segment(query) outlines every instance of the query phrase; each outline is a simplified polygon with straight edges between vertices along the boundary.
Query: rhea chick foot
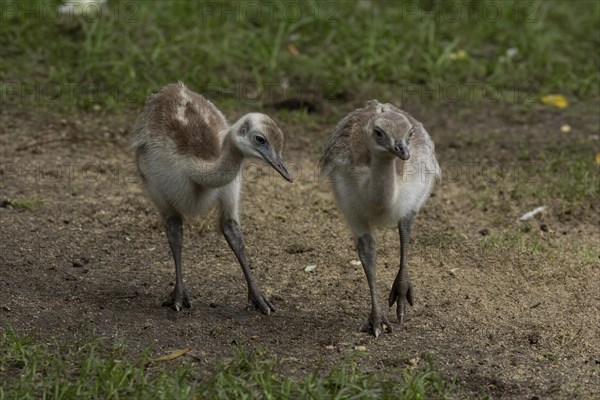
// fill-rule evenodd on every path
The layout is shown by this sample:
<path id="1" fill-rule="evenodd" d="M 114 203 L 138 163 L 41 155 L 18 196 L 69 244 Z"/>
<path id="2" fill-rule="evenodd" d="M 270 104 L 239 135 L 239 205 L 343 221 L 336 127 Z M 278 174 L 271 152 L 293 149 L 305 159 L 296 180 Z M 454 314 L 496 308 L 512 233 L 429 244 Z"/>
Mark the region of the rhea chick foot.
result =
<path id="1" fill-rule="evenodd" d="M 399 269 L 388 298 L 389 307 L 397 303 L 396 316 L 403 324 L 407 304 L 414 305 L 414 290 L 407 270 L 407 253 L 411 232 L 418 212 L 429 196 L 435 183 L 440 177 L 440 170 L 435 155 L 434 145 L 422 124 L 407 113 L 390 104 L 383 104 L 371 99 L 365 106 L 352 112 L 340 121 L 328 139 L 321 162 L 322 172 L 329 178 L 338 204 L 353 233 L 359 257 L 366 275 L 371 297 L 371 313 L 363 329 L 377 337 L 386 329 L 392 332 L 392 326 L 379 303 L 376 282 L 376 246 L 372 230 L 378 226 L 397 226 L 400 240 L 400 262 Z"/>
<path id="2" fill-rule="evenodd" d="M 261 291 L 249 267 L 239 221 L 239 206 L 242 175 L 240 170 L 244 159 L 256 159 L 265 161 L 287 180 L 292 182 L 292 177 L 285 167 L 281 157 L 284 139 L 281 131 L 269 116 L 258 113 L 247 114 L 230 126 L 223 114 L 206 98 L 190 90 L 181 83 L 167 85 L 159 92 L 149 97 L 133 129 L 132 146 L 135 152 L 137 166 L 144 186 L 166 223 L 166 232 L 175 266 L 175 288 L 164 304 L 178 311 L 191 305 L 183 280 L 182 264 L 183 218 L 201 215 L 218 203 L 220 210 L 220 229 L 240 264 L 248 286 L 248 305 L 268 315 L 275 310 L 273 305 Z"/>

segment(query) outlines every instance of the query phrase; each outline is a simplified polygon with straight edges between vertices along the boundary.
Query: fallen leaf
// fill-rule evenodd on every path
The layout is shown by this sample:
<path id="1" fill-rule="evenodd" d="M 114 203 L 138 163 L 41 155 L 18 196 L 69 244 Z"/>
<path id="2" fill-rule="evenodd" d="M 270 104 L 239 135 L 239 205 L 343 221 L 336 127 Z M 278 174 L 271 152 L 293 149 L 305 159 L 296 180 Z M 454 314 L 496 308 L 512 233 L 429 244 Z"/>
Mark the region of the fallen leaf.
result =
<path id="1" fill-rule="evenodd" d="M 286 221 L 286 216 L 282 214 L 276 214 L 275 213 L 274 218 L 278 219 L 282 221 Z"/>
<path id="2" fill-rule="evenodd" d="M 449 53 L 448 58 L 451 60 L 462 60 L 466 59 L 468 55 L 466 51 L 463 49 L 461 49 L 456 52 L 453 52 Z"/>
<path id="3" fill-rule="evenodd" d="M 413 367 L 417 365 L 419 360 L 418 358 L 412 358 L 407 361 L 407 363 L 408 365 L 413 366 Z"/>
<path id="4" fill-rule="evenodd" d="M 559 108 L 565 108 L 568 106 L 568 102 L 566 98 L 564 96 L 560 95 L 545 95 L 547 96 L 542 96 L 540 99 L 541 103 L 545 105 L 552 105 Z"/>
<path id="5" fill-rule="evenodd" d="M 562 125 L 560 129 L 562 133 L 567 133 L 571 131 L 571 129 L 570 125 L 566 124 L 565 124 L 563 125 Z"/>
<path id="6" fill-rule="evenodd" d="M 167 355 L 157 358 L 153 359 L 149 361 L 150 363 L 159 362 L 163 362 L 172 360 L 182 356 L 183 355 L 187 353 L 192 349 L 188 347 L 185 348 L 181 349 L 173 352 Z"/>
<path id="7" fill-rule="evenodd" d="M 546 206 L 540 206 L 531 211 L 524 214 L 518 219 L 521 221 L 525 221 L 530 219 L 539 213 L 540 213 L 546 209 Z"/>
<path id="8" fill-rule="evenodd" d="M 595 155 L 595 161 L 597 165 L 600 165 L 600 152 L 597 152 Z"/>
<path id="9" fill-rule="evenodd" d="M 353 266 L 361 266 L 361 261 L 357 260 L 352 260 L 354 261 L 350 261 L 350 264 Z"/>
<path id="10" fill-rule="evenodd" d="M 87 12 L 92 10 L 95 14 L 101 14 L 100 7 L 104 6 L 107 0 L 96 0 L 74 1 L 66 1 L 66 2 L 58 7 L 58 12 L 70 16 L 76 16 L 83 15 L 88 18 Z M 97 17 L 97 15 L 92 16 Z"/>
<path id="11" fill-rule="evenodd" d="M 498 59 L 499 62 L 505 62 L 513 58 L 517 55 L 519 51 L 518 49 L 513 47 L 514 48 L 508 48 L 505 53 L 506 54 L 501 55 Z"/>
<path id="12" fill-rule="evenodd" d="M 287 44 L 287 48 L 290 53 L 294 58 L 298 58 L 299 54 L 299 52 L 296 47 L 293 44 L 289 43 Z"/>
<path id="13" fill-rule="evenodd" d="M 506 54 L 507 57 L 510 58 L 511 58 L 518 54 L 518 49 L 513 47 L 514 48 L 511 48 L 507 49 Z"/>
<path id="14" fill-rule="evenodd" d="M 354 346 L 354 350 L 360 351 L 364 351 L 363 352 L 367 350 L 366 346 L 362 345 L 356 345 L 358 346 Z"/>
<path id="15" fill-rule="evenodd" d="M 306 272 L 310 272 L 314 271 L 317 267 L 317 265 L 309 265 L 304 268 L 305 273 Z"/>

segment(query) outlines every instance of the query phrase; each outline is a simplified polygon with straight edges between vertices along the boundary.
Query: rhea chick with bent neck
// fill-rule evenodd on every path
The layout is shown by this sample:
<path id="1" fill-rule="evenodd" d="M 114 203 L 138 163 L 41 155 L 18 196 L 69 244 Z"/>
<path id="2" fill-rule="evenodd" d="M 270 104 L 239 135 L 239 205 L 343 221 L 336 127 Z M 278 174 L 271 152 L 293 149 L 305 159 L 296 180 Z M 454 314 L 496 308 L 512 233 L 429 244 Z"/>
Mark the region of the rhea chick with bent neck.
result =
<path id="1" fill-rule="evenodd" d="M 178 311 L 191 304 L 183 282 L 182 264 L 183 218 L 197 216 L 207 212 L 213 205 L 218 204 L 220 209 L 220 228 L 226 240 L 238 259 L 248 285 L 248 306 L 268 315 L 276 309 L 260 289 L 249 267 L 239 221 L 239 204 L 242 179 L 241 166 L 245 158 L 265 161 L 291 183 L 292 177 L 285 167 L 281 156 L 284 139 L 282 132 L 268 115 L 257 113 L 246 114 L 230 126 L 223 114 L 206 98 L 190 90 L 181 83 L 167 85 L 159 92 L 149 97 L 134 127 L 132 145 L 135 151 L 136 161 L 143 183 L 151 199 L 166 222 L 166 233 L 174 261 L 176 276 L 174 289 L 163 305 L 169 306 Z"/>

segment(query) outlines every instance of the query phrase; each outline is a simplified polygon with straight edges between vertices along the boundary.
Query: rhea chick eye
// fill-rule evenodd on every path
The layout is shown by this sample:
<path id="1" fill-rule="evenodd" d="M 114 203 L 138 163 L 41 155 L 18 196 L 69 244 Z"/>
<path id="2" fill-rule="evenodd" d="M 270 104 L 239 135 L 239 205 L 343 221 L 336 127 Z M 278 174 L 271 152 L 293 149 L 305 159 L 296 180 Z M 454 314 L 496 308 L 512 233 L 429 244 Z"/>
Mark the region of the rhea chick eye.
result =
<path id="1" fill-rule="evenodd" d="M 375 134 L 377 138 L 382 138 L 383 136 L 383 132 L 379 129 L 377 127 L 374 131 Z"/>
<path id="2" fill-rule="evenodd" d="M 254 142 L 258 145 L 264 145 L 266 143 L 266 139 L 262 136 L 258 135 L 254 137 Z"/>

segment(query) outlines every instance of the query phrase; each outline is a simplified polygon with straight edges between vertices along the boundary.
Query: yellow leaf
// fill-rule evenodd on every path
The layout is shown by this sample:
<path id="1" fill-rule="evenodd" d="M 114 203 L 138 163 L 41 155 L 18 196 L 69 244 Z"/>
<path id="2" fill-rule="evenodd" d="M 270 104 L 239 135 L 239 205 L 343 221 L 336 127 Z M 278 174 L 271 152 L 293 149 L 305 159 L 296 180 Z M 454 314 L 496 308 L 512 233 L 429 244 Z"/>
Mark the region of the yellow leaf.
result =
<path id="1" fill-rule="evenodd" d="M 287 48 L 290 53 L 294 58 L 298 58 L 299 54 L 299 52 L 296 47 L 293 44 L 289 43 L 287 44 Z"/>
<path id="2" fill-rule="evenodd" d="M 571 129 L 570 125 L 566 124 L 565 124 L 563 125 L 562 125 L 560 129 L 562 133 L 567 133 L 571 131 Z"/>
<path id="3" fill-rule="evenodd" d="M 467 58 L 468 57 L 468 53 L 463 49 L 461 49 L 456 52 L 451 52 L 448 54 L 448 58 L 451 60 L 463 60 Z"/>
<path id="4" fill-rule="evenodd" d="M 157 358 L 153 359 L 149 361 L 151 363 L 156 362 L 160 362 L 169 361 L 177 358 L 187 353 L 192 349 L 188 347 L 181 349 L 173 352 L 167 355 Z"/>
<path id="5" fill-rule="evenodd" d="M 545 105 L 552 105 L 559 108 L 565 108 L 568 106 L 568 102 L 566 98 L 564 96 L 560 95 L 545 95 L 547 96 L 542 96 L 540 99 L 541 103 Z"/>
<path id="6" fill-rule="evenodd" d="M 597 152 L 595 155 L 595 161 L 597 165 L 600 165 L 600 152 Z"/>

